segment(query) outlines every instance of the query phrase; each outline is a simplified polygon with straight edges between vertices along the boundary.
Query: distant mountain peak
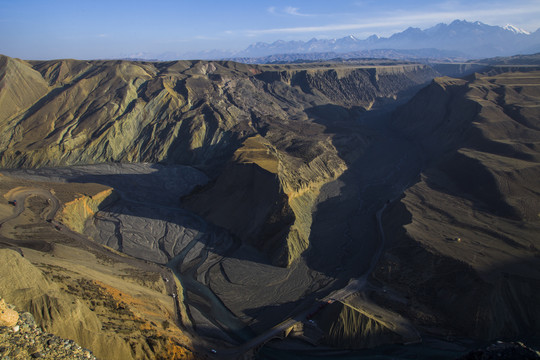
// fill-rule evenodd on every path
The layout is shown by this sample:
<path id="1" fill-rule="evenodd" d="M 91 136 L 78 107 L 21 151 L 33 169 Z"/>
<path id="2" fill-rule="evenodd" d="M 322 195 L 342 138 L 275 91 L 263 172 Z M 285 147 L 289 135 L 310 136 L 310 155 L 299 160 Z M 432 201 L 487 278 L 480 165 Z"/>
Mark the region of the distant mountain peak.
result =
<path id="1" fill-rule="evenodd" d="M 453 21 L 448 25 L 451 26 L 463 24 L 478 24 L 476 25 L 482 24 L 482 23 L 478 21 L 474 22 L 469 22 L 465 20 L 463 20 L 457 19 Z"/>
<path id="2" fill-rule="evenodd" d="M 405 33 L 412 33 L 410 32 L 415 33 L 423 31 L 420 28 L 416 27 L 408 27 L 407 29 L 402 32 Z"/>
<path id="3" fill-rule="evenodd" d="M 441 23 L 426 29 L 411 26 L 401 32 L 395 33 L 388 37 L 381 37 L 373 35 L 365 39 L 359 39 L 352 34 L 342 38 L 332 39 L 312 39 L 307 42 L 301 41 L 283 41 L 270 44 L 262 44 L 256 48 L 251 47 L 246 51 L 237 53 L 241 57 L 261 57 L 279 54 L 308 54 L 329 52 L 342 53 L 364 51 L 379 49 L 409 50 L 428 49 L 435 49 L 464 55 L 470 58 L 485 58 L 495 56 L 506 56 L 521 53 L 530 53 L 537 48 L 540 41 L 540 30 L 533 34 L 509 24 L 504 27 L 486 24 L 480 21 L 457 20 L 447 24 Z M 467 41 L 462 40 L 467 37 Z"/>
<path id="4" fill-rule="evenodd" d="M 527 31 L 510 24 L 508 24 L 503 27 L 503 28 L 516 34 L 521 34 L 530 35 L 530 32 Z"/>
<path id="5" fill-rule="evenodd" d="M 314 54 L 330 54 L 361 53 L 366 54 L 374 50 L 382 50 L 377 54 L 391 54 L 390 50 L 406 51 L 413 51 L 424 54 L 428 58 L 438 58 L 447 59 L 448 57 L 477 59 L 499 56 L 508 56 L 518 54 L 530 54 L 540 51 L 540 29 L 532 33 L 510 24 L 503 27 L 499 26 L 486 24 L 479 21 L 458 20 L 447 23 L 440 23 L 428 28 L 409 27 L 404 30 L 385 37 L 381 37 L 375 34 L 361 39 L 351 34 L 341 38 L 331 38 L 323 34 L 319 39 L 314 37 L 307 41 L 299 40 L 287 40 L 279 39 L 273 42 L 257 42 L 240 51 L 215 50 L 203 52 L 184 54 L 184 58 L 219 59 L 261 58 L 271 56 L 274 61 L 289 54 L 305 54 L 304 59 L 315 59 Z M 129 57 L 140 59 L 172 60 L 174 56 L 170 54 L 152 54 L 140 53 Z M 425 49 L 433 49 L 427 53 Z"/>

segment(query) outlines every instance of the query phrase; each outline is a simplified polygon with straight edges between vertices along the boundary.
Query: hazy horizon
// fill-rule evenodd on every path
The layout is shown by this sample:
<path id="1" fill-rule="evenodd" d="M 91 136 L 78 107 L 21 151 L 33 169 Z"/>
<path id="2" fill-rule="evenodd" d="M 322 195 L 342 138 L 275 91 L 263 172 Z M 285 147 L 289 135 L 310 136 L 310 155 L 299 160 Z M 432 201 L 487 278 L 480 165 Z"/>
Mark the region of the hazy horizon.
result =
<path id="1" fill-rule="evenodd" d="M 211 50 L 241 50 L 256 42 L 273 42 L 277 40 L 300 40 L 338 38 L 350 35 L 363 39 L 374 34 L 383 37 L 402 31 L 411 26 L 424 29 L 440 23 L 448 23 L 456 19 L 471 21 L 480 21 L 490 25 L 504 26 L 510 24 L 530 32 L 540 29 L 540 3 L 536 1 L 479 1 L 472 4 L 462 1 L 437 1 L 417 0 L 404 3 L 395 0 L 387 1 L 345 1 L 337 3 L 318 1 L 272 1 L 256 3 L 238 0 L 228 2 L 159 0 L 151 3 L 139 1 L 95 1 L 91 3 L 76 3 L 65 0 L 53 0 L 46 2 L 34 0 L 12 1 L 0 0 L 3 13 L 0 17 L 0 54 L 26 59 L 52 59 L 57 58 L 102 59 L 133 57 L 138 55 L 171 53 L 180 57 Z"/>

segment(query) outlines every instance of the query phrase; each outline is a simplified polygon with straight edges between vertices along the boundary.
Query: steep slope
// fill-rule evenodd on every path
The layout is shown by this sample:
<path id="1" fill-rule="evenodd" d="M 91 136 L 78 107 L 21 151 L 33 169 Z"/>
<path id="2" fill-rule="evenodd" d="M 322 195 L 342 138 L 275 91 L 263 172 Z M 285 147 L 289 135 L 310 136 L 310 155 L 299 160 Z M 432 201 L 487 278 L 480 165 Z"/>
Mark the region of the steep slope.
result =
<path id="1" fill-rule="evenodd" d="M 416 138 L 426 150 L 437 157 L 445 155 L 442 166 L 455 183 L 465 192 L 471 192 L 485 202 L 491 209 L 522 220 L 535 220 L 538 212 L 530 202 L 523 203 L 523 199 L 535 198 L 539 185 L 534 179 L 538 176 L 540 156 L 538 152 L 539 127 L 537 121 L 540 111 L 538 104 L 540 93 L 538 89 L 539 73 L 509 73 L 495 76 L 481 76 L 472 81 L 445 79 L 438 79 L 414 99 L 410 106 L 402 110 L 402 118 L 397 121 L 407 135 Z"/>
<path id="2" fill-rule="evenodd" d="M 406 320 L 395 313 L 381 307 L 368 300 L 366 296 L 356 294 L 349 297 L 343 302 L 334 302 L 325 308 L 315 316 L 315 321 L 325 334 L 322 343 L 335 347 L 356 349 L 369 348 L 384 344 L 399 343 L 414 343 L 422 340 L 415 328 Z"/>
<path id="3" fill-rule="evenodd" d="M 276 152 L 261 136 L 246 139 L 241 148 L 236 151 L 233 158 L 224 170 L 222 175 L 208 189 L 183 200 L 183 203 L 216 225 L 229 229 L 234 235 L 259 248 L 271 258 L 279 259 L 284 255 L 279 253 L 283 251 L 283 235 L 288 233 L 295 219 L 293 211 L 288 203 L 288 198 L 281 188 L 278 175 L 279 159 L 271 152 Z"/>
<path id="4" fill-rule="evenodd" d="M 155 77 L 160 70 L 151 65 L 123 62 L 74 64 L 70 67 L 53 62 L 36 65 L 46 79 L 53 82 L 54 88 L 34 107 L 24 111 L 7 127 L 21 131 L 24 135 L 11 139 L 11 150 L 3 153 L 4 165 L 26 166 L 70 164 L 84 162 L 150 160 L 154 162 L 166 159 L 169 148 L 181 129 L 182 122 L 172 121 L 184 106 L 191 106 L 190 90 L 179 85 L 178 91 L 184 91 L 186 96 L 180 96 L 173 88 L 188 77 L 175 72 L 175 77 L 165 70 L 163 76 Z M 189 124 L 184 130 L 189 133 L 186 149 L 197 149 L 205 140 L 207 127 L 211 127 L 212 119 L 201 123 L 205 115 L 200 112 L 186 115 Z M 163 141 L 159 148 L 146 148 L 149 138 L 157 136 Z M 218 130 L 216 123 L 208 141 L 212 142 L 213 132 Z M 59 75 L 51 77 L 54 69 L 58 69 Z M 193 85 L 204 87 L 206 83 Z M 180 72 L 189 67 L 180 67 Z"/>
<path id="5" fill-rule="evenodd" d="M 0 55 L 0 110 L 1 108 L 0 119 L 2 124 L 8 119 L 19 112 L 31 106 L 42 97 L 50 90 L 46 81 L 30 64 L 21 60 L 10 58 L 6 56 Z"/>
<path id="6" fill-rule="evenodd" d="M 190 326 L 182 309 L 182 288 L 176 296 L 171 298 L 171 284 L 164 279 L 168 272 L 100 247 L 90 242 L 82 241 L 80 236 L 70 232 L 56 222 L 48 223 L 44 218 L 52 205 L 41 196 L 30 196 L 25 201 L 25 210 L 18 216 L 9 218 L 14 209 L 3 197 L 0 206 L 0 274 L 0 292 L 7 301 L 17 306 L 18 310 L 32 313 L 38 325 L 48 332 L 75 341 L 94 352 L 100 359 L 120 359 L 194 358 L 191 341 L 179 326 Z M 84 201 L 77 192 L 81 190 L 98 202 L 100 194 L 109 192 L 104 186 L 95 184 L 59 184 L 18 180 L 0 176 L 0 193 L 26 186 L 27 188 L 52 189 L 61 202 Z M 85 215 L 83 206 L 78 217 L 82 219 Z M 78 211 L 77 205 L 70 210 Z M 179 305 L 175 304 L 177 296 Z"/>
<path id="7" fill-rule="evenodd" d="M 3 56 L 1 69 L 5 79 L 14 78 L 13 85 L 7 83 L 3 89 L 3 109 L 15 109 L 1 116 L 4 131 L 9 135 L 1 148 L 1 166 L 6 167 L 22 167 L 51 166 L 110 161 L 156 162 L 161 161 L 205 166 L 228 158 L 248 136 L 258 133 L 264 137 L 269 130 L 281 135 L 296 123 L 312 123 L 312 117 L 308 110 L 329 104 L 351 107 L 370 108 L 377 99 L 394 98 L 411 89 L 428 81 L 437 74 L 425 65 L 407 65 L 359 67 L 317 65 L 311 66 L 257 67 L 227 62 L 195 62 L 149 63 L 118 61 L 71 61 L 32 62 L 34 66 Z M 19 88 L 24 89 L 33 95 L 24 97 L 26 103 L 19 103 L 20 96 L 9 95 Z"/>
<path id="8" fill-rule="evenodd" d="M 130 356 L 129 348 L 118 339 L 104 334 L 95 337 L 92 335 L 101 331 L 101 323 L 96 315 L 80 302 L 73 299 L 61 293 L 59 289 L 43 276 L 41 272 L 29 262 L 14 251 L 10 250 L 1 250 L 2 262 L 2 282 L 0 286 L 6 299 L 21 308 L 35 314 L 39 324 L 49 331 L 64 337 L 74 338 L 85 346 L 93 349 L 96 353 L 101 355 L 113 351 L 112 356 L 123 357 Z M 12 284 L 18 284 L 15 289 Z"/>
<path id="9" fill-rule="evenodd" d="M 263 202 L 276 201 L 283 203 L 253 223 L 251 230 L 245 232 L 223 215 L 246 220 L 246 213 L 253 213 L 260 203 L 256 201 L 228 212 L 216 215 L 200 210 L 212 208 L 205 199 L 193 200 L 198 211 L 235 234 L 245 243 L 252 243 L 257 234 L 263 234 L 256 242 L 260 248 L 271 249 L 272 262 L 287 266 L 308 248 L 313 207 L 320 188 L 325 184 L 336 179 L 347 167 L 332 143 L 334 134 L 326 129 L 336 123 L 349 121 L 357 114 L 380 104 L 410 95 L 414 89 L 433 78 L 437 73 L 426 65 L 354 66 L 325 64 L 277 66 L 251 66 L 228 62 L 183 61 L 164 63 L 59 60 L 55 61 L 24 63 L 34 77 L 41 73 L 40 84 L 45 83 L 49 91 L 28 107 L 15 107 L 18 111 L 9 118 L 2 119 L 6 142 L 0 148 L 0 165 L 4 167 L 34 167 L 113 162 L 154 162 L 179 163 L 196 166 L 214 177 L 220 174 L 215 184 L 219 187 L 238 176 L 249 182 L 254 173 L 244 173 L 246 166 L 235 152 L 250 138 L 257 135 L 276 159 L 273 184 L 261 183 L 269 186 L 271 193 Z M 227 202 L 240 200 L 244 195 L 241 190 L 228 195 Z M 274 224 L 290 224 L 289 231 L 269 230 Z M 355 150 L 358 154 L 369 140 L 360 138 Z M 11 67 L 3 66 L 5 74 L 12 72 Z M 226 208 L 214 208 L 213 213 L 222 212 Z M 210 194 L 221 193 L 223 189 L 216 189 Z M 254 171 L 261 167 L 254 162 Z M 206 195 L 207 200 L 216 196 Z"/>
<path id="10" fill-rule="evenodd" d="M 454 334 L 486 339 L 534 336 L 539 331 L 540 313 L 535 304 L 539 301 L 540 269 L 539 237 L 540 223 L 540 146 L 540 73 L 509 73 L 491 76 L 477 75 L 466 81 L 447 78 L 437 79 L 397 113 L 394 125 L 422 146 L 428 156 L 427 163 L 417 183 L 406 191 L 401 199 L 388 208 L 383 217 L 385 233 L 390 243 L 374 274 L 375 278 L 401 293 L 409 300 L 405 303 L 398 303 L 389 296 L 382 296 L 381 300 L 430 331 L 441 334 Z"/>
<path id="11" fill-rule="evenodd" d="M 0 346 L 2 355 L 5 359 L 10 357 L 16 358 L 40 358 L 44 360 L 56 360 L 65 359 L 82 360 L 86 359 L 95 360 L 97 359 L 91 351 L 80 346 L 71 340 L 61 338 L 53 334 L 44 332 L 40 327 L 36 325 L 35 320 L 32 314 L 28 312 L 18 314 L 17 311 L 8 308 L 14 305 L 6 305 L 3 299 L 0 299 L 0 311 L 2 319 L 6 312 L 17 314 L 18 321 L 8 327 L 2 322 L 2 326 L 0 326 Z"/>

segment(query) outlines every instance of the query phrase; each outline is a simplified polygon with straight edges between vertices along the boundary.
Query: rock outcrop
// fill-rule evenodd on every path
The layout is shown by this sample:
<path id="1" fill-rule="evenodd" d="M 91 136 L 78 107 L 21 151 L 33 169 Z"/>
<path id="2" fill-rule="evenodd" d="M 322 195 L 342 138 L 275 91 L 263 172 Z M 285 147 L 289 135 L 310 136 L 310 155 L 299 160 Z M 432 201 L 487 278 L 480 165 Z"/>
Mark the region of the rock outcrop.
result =
<path id="1" fill-rule="evenodd" d="M 64 204 L 62 209 L 59 215 L 57 215 L 58 221 L 62 222 L 76 232 L 83 233 L 87 221 L 92 218 L 95 213 L 99 211 L 99 209 L 104 207 L 110 204 L 116 200 L 119 196 L 111 189 L 107 189 L 93 195 L 80 194 L 80 196 L 73 200 Z"/>
<path id="2" fill-rule="evenodd" d="M 19 314 L 14 310 L 9 308 L 5 302 L 5 300 L 0 298 L 0 326 L 7 327 L 12 327 L 16 325 L 19 318 Z"/>

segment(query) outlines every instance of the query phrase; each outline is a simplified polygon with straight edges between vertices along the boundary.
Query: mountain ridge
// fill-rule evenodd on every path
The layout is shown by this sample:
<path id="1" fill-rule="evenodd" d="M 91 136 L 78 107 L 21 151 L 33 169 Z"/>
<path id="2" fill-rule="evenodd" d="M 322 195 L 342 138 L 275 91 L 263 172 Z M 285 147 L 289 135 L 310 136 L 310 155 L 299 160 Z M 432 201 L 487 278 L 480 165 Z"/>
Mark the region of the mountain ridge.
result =
<path id="1" fill-rule="evenodd" d="M 162 54 L 138 53 L 125 58 L 168 60 L 180 58 L 198 58 L 210 60 L 228 59 L 243 62 L 241 59 L 261 58 L 275 55 L 330 53 L 342 54 L 354 52 L 367 52 L 375 50 L 387 49 L 397 51 L 402 51 L 406 50 L 413 53 L 413 58 L 419 56 L 414 54 L 414 50 L 433 48 L 439 51 L 445 51 L 455 58 L 461 58 L 474 59 L 534 52 L 540 51 L 540 28 L 533 32 L 529 32 L 509 24 L 502 26 L 488 25 L 479 21 L 471 22 L 464 20 L 455 20 L 449 24 L 441 23 L 423 30 L 416 27 L 411 27 L 386 37 L 381 37 L 375 34 L 363 39 L 359 39 L 352 34 L 341 38 L 300 40 L 277 40 L 273 42 L 258 42 L 238 51 L 214 50 L 189 53 L 183 55 L 172 52 Z M 441 58 L 437 52 L 433 52 L 432 57 Z"/>
<path id="2" fill-rule="evenodd" d="M 306 42 L 300 41 L 278 41 L 271 43 L 259 43 L 251 45 L 239 54 L 248 57 L 266 56 L 278 53 L 306 53 L 326 51 L 334 51 L 338 53 L 344 53 L 354 51 L 381 49 L 409 50 L 425 48 L 433 48 L 465 54 L 472 58 L 508 55 L 518 53 L 522 50 L 540 42 L 540 32 L 527 33 L 522 31 L 517 31 L 515 27 L 508 27 L 493 26 L 478 22 L 470 22 L 463 20 L 456 20 L 449 24 L 441 23 L 424 30 L 414 27 L 410 27 L 401 32 L 393 34 L 387 38 L 375 36 L 360 40 L 350 36 L 337 39 L 325 40 L 312 39 Z M 482 48 L 477 47 L 481 42 Z"/>

